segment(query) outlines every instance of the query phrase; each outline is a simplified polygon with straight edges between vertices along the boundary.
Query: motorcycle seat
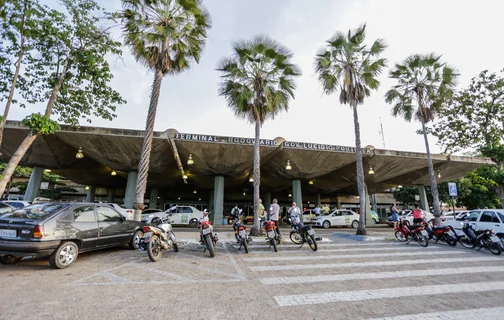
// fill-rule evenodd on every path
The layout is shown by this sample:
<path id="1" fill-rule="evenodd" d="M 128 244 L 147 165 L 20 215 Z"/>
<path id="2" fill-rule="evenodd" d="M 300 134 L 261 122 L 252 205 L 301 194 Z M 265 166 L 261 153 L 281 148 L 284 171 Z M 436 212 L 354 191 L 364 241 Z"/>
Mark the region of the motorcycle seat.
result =
<path id="1" fill-rule="evenodd" d="M 432 229 L 438 231 L 436 230 L 440 230 L 449 229 L 449 227 L 443 226 L 445 227 L 441 226 L 435 226 L 433 227 L 432 228 Z"/>

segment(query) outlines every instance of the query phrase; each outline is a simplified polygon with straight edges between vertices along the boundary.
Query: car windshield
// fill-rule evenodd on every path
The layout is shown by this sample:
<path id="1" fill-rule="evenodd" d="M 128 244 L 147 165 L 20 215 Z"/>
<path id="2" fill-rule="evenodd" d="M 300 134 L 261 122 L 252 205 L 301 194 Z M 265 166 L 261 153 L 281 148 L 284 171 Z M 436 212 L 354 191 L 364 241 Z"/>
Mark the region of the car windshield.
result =
<path id="1" fill-rule="evenodd" d="M 500 221 L 504 223 L 504 214 L 500 212 L 497 212 L 498 217 L 499 215 Z"/>
<path id="2" fill-rule="evenodd" d="M 31 220 L 42 220 L 47 217 L 62 210 L 70 205 L 66 204 L 59 203 L 53 204 L 49 203 L 41 204 L 37 204 L 28 206 L 21 209 L 18 209 L 12 212 L 7 213 L 1 216 L 2 219 Z"/>
<path id="3" fill-rule="evenodd" d="M 25 206 L 23 203 L 19 202 L 7 202 L 7 204 L 17 209 L 22 208 Z"/>

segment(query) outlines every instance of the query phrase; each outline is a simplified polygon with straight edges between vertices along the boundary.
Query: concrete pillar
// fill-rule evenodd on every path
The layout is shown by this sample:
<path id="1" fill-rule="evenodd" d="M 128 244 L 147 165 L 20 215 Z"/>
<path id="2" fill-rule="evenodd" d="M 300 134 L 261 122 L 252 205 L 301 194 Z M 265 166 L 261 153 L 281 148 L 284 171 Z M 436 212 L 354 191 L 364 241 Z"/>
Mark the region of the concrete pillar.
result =
<path id="1" fill-rule="evenodd" d="M 134 171 L 132 171 L 128 173 L 127 183 L 124 198 L 124 204 L 125 208 L 130 209 L 134 208 L 133 207 L 134 202 L 135 198 L 135 191 L 137 182 L 138 172 Z"/>
<path id="2" fill-rule="evenodd" d="M 320 193 L 317 193 L 316 200 L 316 206 L 321 206 L 321 198 Z"/>
<path id="3" fill-rule="evenodd" d="M 107 202 L 110 203 L 114 202 L 114 190 L 113 188 L 109 188 L 107 191 Z"/>
<path id="4" fill-rule="evenodd" d="M 339 202 L 339 198 L 336 194 L 335 198 L 336 208 L 340 209 L 341 207 L 340 200 Z"/>
<path id="5" fill-rule="evenodd" d="M 264 208 L 265 206 L 265 211 L 267 211 L 272 202 L 271 194 L 272 193 L 268 192 L 266 194 L 265 192 L 263 199 L 262 197 Z"/>
<path id="6" fill-rule="evenodd" d="M 159 209 L 164 210 L 162 211 L 166 210 L 165 207 L 165 200 L 163 196 L 160 196 L 159 200 L 158 198 L 158 205 Z"/>
<path id="7" fill-rule="evenodd" d="M 149 209 L 156 209 L 158 201 L 158 189 L 156 188 L 151 188 L 150 193 L 149 205 Z"/>
<path id="8" fill-rule="evenodd" d="M 29 182 L 25 193 L 24 200 L 25 201 L 33 201 L 36 196 L 37 198 L 38 192 L 39 192 L 42 179 L 44 170 L 44 168 L 38 167 L 33 167 Z"/>
<path id="9" fill-rule="evenodd" d="M 214 208 L 212 214 L 213 212 L 213 224 L 216 225 L 222 225 L 224 201 L 224 177 L 222 176 L 216 176 L 214 179 L 214 199 L 213 204 Z"/>
<path id="10" fill-rule="evenodd" d="M 96 187 L 94 186 L 90 186 L 89 190 L 87 192 L 86 198 L 86 202 L 93 202 L 95 198 Z"/>
<path id="11" fill-rule="evenodd" d="M 213 212 L 214 212 L 214 194 L 215 194 L 214 190 L 211 190 L 209 193 L 209 200 L 208 207 L 208 211 Z"/>
<path id="12" fill-rule="evenodd" d="M 417 188 L 420 198 L 420 207 L 424 210 L 428 212 L 430 212 L 430 210 L 426 193 L 425 188 L 423 185 L 418 185 Z"/>
<path id="13" fill-rule="evenodd" d="M 302 196 L 301 181 L 297 179 L 296 179 L 292 181 L 292 198 L 295 203 L 296 201 L 297 207 L 299 207 L 302 212 L 303 209 Z"/>
<path id="14" fill-rule="evenodd" d="M 365 225 L 366 227 L 370 227 L 373 225 L 372 222 L 371 212 L 370 197 L 368 192 L 367 185 L 365 185 Z M 361 215 L 363 211 L 364 210 L 361 210 Z"/>

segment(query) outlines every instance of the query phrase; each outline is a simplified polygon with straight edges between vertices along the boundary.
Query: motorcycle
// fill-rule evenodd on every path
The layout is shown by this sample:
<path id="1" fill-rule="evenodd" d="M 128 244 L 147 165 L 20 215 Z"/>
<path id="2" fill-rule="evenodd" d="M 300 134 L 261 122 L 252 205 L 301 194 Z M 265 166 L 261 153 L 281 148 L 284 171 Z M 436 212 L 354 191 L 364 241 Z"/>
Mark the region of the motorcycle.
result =
<path id="1" fill-rule="evenodd" d="M 266 241 L 268 241 L 270 245 L 270 247 L 272 246 L 274 250 L 274 252 L 278 252 L 277 246 L 277 242 L 278 244 L 281 242 L 281 238 L 277 233 L 276 231 L 277 227 L 274 222 L 268 219 L 267 220 L 261 219 L 261 222 L 262 228 L 266 230 L 266 234 L 267 236 Z"/>
<path id="2" fill-rule="evenodd" d="M 296 244 L 301 244 L 301 248 L 307 242 L 309 246 L 313 251 L 317 251 L 318 248 L 315 236 L 315 232 L 310 225 L 306 225 L 306 226 L 302 223 L 295 223 L 292 218 L 287 218 L 291 226 L 290 237 L 291 241 Z"/>
<path id="3" fill-rule="evenodd" d="M 239 218 L 234 218 L 234 221 L 233 228 L 235 232 L 235 237 L 240 246 L 238 249 L 239 251 L 243 245 L 246 254 L 249 252 L 248 243 L 252 241 L 252 238 L 247 236 L 247 230 L 240 221 Z"/>
<path id="4" fill-rule="evenodd" d="M 400 219 L 399 224 L 395 231 L 394 235 L 397 240 L 401 242 L 405 242 L 409 243 L 414 240 L 418 242 L 421 246 L 426 247 L 428 246 L 428 237 L 423 233 L 428 233 L 424 229 L 424 224 L 414 225 L 410 225 L 407 220 Z"/>
<path id="5" fill-rule="evenodd" d="M 177 240 L 172 230 L 172 227 L 168 218 L 157 218 L 152 221 L 150 226 L 143 226 L 143 235 L 140 239 L 139 243 L 139 247 L 142 251 L 146 251 L 151 261 L 156 262 L 160 260 L 162 255 L 162 251 L 172 248 L 176 252 L 178 252 Z"/>
<path id="6" fill-rule="evenodd" d="M 492 254 L 499 255 L 503 252 L 500 245 L 501 241 L 494 233 L 492 229 L 480 230 L 475 230 L 466 220 L 465 222 L 461 222 L 463 235 L 459 235 L 458 239 L 461 245 L 467 248 L 473 248 L 477 246 L 479 247 L 477 251 L 480 251 L 483 247 L 492 253 Z"/>
<path id="7" fill-rule="evenodd" d="M 212 232 L 211 224 L 208 220 L 201 219 L 199 228 L 200 230 L 200 242 L 204 247 L 205 245 L 205 253 L 208 248 L 208 250 L 211 258 L 215 256 L 215 246 L 218 240 L 218 236 L 217 233 Z"/>
<path id="8" fill-rule="evenodd" d="M 452 246 L 456 246 L 457 242 L 456 236 L 456 232 L 452 226 L 432 226 L 431 228 L 431 224 L 424 217 L 423 221 L 424 229 L 427 233 L 429 240 L 433 240 L 435 236 L 435 245 L 438 241 L 442 241 Z"/>

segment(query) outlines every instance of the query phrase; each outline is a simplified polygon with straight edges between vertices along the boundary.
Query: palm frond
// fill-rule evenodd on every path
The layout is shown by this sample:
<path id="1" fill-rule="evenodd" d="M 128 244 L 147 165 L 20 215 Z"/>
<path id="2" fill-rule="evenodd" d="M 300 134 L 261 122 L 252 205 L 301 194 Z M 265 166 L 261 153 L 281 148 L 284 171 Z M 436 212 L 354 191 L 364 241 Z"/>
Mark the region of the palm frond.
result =
<path id="1" fill-rule="evenodd" d="M 211 27 L 211 19 L 209 13 L 203 5 L 201 0 L 123 0 L 122 18 L 124 23 L 123 30 L 126 45 L 130 46 L 132 53 L 136 60 L 142 63 L 148 68 L 160 70 L 165 74 L 176 74 L 189 68 L 193 61 L 198 63 L 207 38 L 207 32 Z"/>
<path id="2" fill-rule="evenodd" d="M 291 51 L 266 36 L 259 36 L 249 41 L 241 41 L 234 43 L 232 56 L 225 58 L 218 63 L 217 70 L 221 72 L 222 81 L 219 86 L 219 95 L 224 96 L 228 105 L 238 117 L 254 122 L 258 121 L 262 124 L 266 120 L 274 117 L 279 113 L 288 109 L 289 100 L 294 98 L 295 83 L 294 78 L 302 74 L 299 67 L 290 62 L 293 55 Z"/>

